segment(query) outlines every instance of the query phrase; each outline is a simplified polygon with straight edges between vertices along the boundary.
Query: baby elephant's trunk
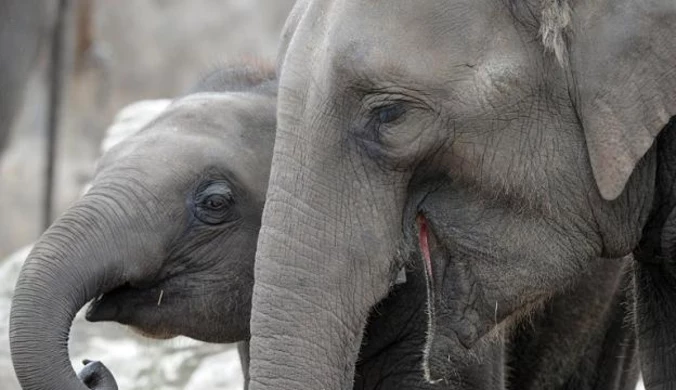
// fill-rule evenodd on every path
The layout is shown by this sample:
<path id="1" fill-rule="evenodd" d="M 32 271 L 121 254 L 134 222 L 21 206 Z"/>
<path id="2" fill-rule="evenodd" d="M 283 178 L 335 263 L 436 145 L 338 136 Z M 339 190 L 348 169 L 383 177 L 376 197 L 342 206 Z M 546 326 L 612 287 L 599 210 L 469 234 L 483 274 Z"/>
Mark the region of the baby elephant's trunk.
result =
<path id="1" fill-rule="evenodd" d="M 125 267 L 131 244 L 114 242 L 108 220 L 104 215 L 110 207 L 105 200 L 94 197 L 85 197 L 52 225 L 41 237 L 28 257 L 20 273 L 12 304 L 10 322 L 10 338 L 11 354 L 16 374 L 24 390 L 66 389 L 88 389 L 77 377 L 70 363 L 68 351 L 69 330 L 76 314 L 87 302 L 101 294 L 129 280 L 129 267 Z M 125 248 L 125 253 L 119 253 L 118 248 Z"/>

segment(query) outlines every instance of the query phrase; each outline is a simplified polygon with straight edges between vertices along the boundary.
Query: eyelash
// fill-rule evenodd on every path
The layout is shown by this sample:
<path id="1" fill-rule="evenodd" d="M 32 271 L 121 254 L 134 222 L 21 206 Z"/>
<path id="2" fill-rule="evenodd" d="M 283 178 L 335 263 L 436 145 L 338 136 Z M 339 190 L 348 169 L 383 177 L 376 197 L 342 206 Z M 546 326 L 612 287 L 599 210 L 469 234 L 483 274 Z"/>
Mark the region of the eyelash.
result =
<path id="1" fill-rule="evenodd" d="M 379 144 L 383 142 L 388 138 L 387 133 L 391 131 L 405 120 L 412 111 L 419 109 L 427 111 L 430 107 L 425 100 L 411 96 L 408 94 L 393 92 L 389 93 L 383 90 L 362 91 L 360 106 L 362 107 L 361 123 L 356 126 L 355 133 L 362 139 Z M 392 116 L 396 117 L 383 121 L 383 114 L 386 116 Z M 386 113 L 387 110 L 393 110 L 394 112 Z"/>
<path id="2" fill-rule="evenodd" d="M 371 118 L 377 117 L 378 112 L 384 109 L 398 106 L 404 110 L 399 116 L 403 116 L 408 113 L 411 109 L 420 108 L 425 109 L 429 105 L 423 100 L 414 98 L 406 94 L 398 93 L 382 94 L 384 93 L 372 93 L 364 97 L 363 101 L 363 105 Z M 393 121 L 384 123 L 392 123 Z"/>
<path id="3" fill-rule="evenodd" d="M 391 124 L 396 122 L 408 112 L 407 107 L 402 103 L 392 103 L 394 104 L 385 105 L 375 109 L 372 112 L 372 114 L 377 120 L 381 125 L 386 124 Z M 392 117 L 384 117 L 388 114 Z"/>

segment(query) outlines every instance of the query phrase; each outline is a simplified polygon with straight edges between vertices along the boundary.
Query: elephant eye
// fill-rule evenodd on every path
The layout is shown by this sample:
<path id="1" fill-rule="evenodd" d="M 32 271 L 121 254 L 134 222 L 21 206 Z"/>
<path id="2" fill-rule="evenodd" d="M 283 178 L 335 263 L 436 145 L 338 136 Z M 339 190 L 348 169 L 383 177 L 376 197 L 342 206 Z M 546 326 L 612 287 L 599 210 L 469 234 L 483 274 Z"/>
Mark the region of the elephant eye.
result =
<path id="1" fill-rule="evenodd" d="M 377 120 L 379 124 L 388 124 L 396 121 L 402 117 L 406 112 L 406 107 L 401 103 L 396 103 L 375 109 L 375 113 Z"/>
<path id="2" fill-rule="evenodd" d="M 219 194 L 214 194 L 205 199 L 204 207 L 209 209 L 213 211 L 218 211 L 228 206 L 229 200 L 226 196 Z"/>
<path id="3" fill-rule="evenodd" d="M 217 225 L 237 219 L 237 215 L 232 206 L 234 205 L 234 197 L 229 185 L 225 180 L 219 180 L 206 183 L 198 187 L 194 197 L 194 214 L 197 219 L 209 225 Z"/>

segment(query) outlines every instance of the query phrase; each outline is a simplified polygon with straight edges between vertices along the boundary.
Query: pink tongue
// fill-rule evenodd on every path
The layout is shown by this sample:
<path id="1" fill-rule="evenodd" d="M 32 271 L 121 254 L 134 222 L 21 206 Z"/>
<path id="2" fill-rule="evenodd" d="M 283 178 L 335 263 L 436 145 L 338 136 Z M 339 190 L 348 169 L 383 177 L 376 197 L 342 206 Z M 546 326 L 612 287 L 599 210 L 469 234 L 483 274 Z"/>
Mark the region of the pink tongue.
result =
<path id="1" fill-rule="evenodd" d="M 432 277 L 432 266 L 429 246 L 428 241 L 428 227 L 427 222 L 425 217 L 419 214 L 416 219 L 419 227 L 419 245 L 422 253 L 425 260 L 427 272 L 431 280 Z"/>

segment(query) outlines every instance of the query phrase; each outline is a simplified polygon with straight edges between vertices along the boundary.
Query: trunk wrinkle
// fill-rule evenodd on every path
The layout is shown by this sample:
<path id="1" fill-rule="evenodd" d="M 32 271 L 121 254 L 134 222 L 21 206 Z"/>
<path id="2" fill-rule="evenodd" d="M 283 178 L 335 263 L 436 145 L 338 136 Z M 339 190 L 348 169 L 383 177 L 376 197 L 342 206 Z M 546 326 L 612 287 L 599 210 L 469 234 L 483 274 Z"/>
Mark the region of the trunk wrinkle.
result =
<path id="1" fill-rule="evenodd" d="M 82 209 L 76 213 L 70 212 L 54 224 L 36 244 L 22 268 L 13 298 L 10 319 L 10 343 L 12 360 L 17 377 L 24 390 L 41 390 L 46 388 L 76 390 L 88 390 L 87 386 L 79 380 L 70 362 L 68 351 L 69 330 L 78 311 L 90 300 L 122 283 L 122 254 L 97 244 L 104 235 L 92 230 L 85 232 L 92 225 L 77 218 Z M 113 387 L 101 386 L 98 390 L 113 390 Z M 96 254 L 104 254 L 104 258 Z M 72 224 L 79 220 L 79 224 Z"/>

